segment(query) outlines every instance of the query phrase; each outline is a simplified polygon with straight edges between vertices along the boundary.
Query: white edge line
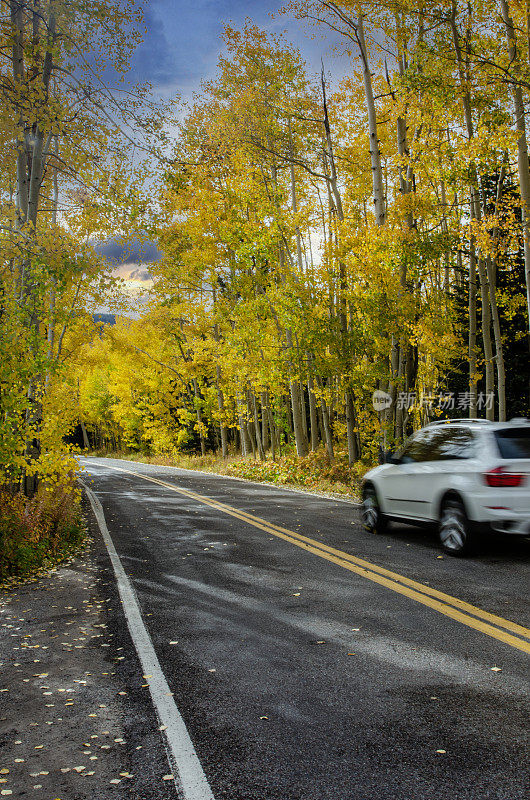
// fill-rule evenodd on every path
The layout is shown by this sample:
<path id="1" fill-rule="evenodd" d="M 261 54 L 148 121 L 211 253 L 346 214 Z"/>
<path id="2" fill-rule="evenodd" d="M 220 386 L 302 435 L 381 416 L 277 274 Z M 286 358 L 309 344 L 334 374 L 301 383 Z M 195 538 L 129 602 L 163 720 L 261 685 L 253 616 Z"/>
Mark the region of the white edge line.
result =
<path id="1" fill-rule="evenodd" d="M 266 481 L 255 481 L 250 479 L 202 470 L 195 470 L 186 468 L 167 465 L 159 465 L 141 461 L 133 461 L 125 459 L 114 459 L 103 456 L 84 456 L 80 454 L 78 458 L 87 459 L 114 460 L 138 466 L 142 465 L 156 468 L 173 470 L 192 473 L 196 475 L 212 476 L 223 478 L 229 481 L 237 481 L 259 486 L 265 486 L 279 490 L 317 498 L 330 500 L 354 506 L 358 508 L 362 508 L 362 503 L 334 493 L 329 493 L 313 491 L 289 486 L 282 484 L 277 484 Z"/>
<path id="2" fill-rule="evenodd" d="M 115 573 L 118 589 L 129 630 L 143 669 L 155 709 L 161 725 L 165 726 L 166 749 L 171 770 L 175 777 L 175 784 L 185 800 L 215 800 L 183 719 L 174 700 L 158 659 L 148 632 L 143 621 L 140 607 L 134 588 L 126 574 L 107 527 L 102 506 L 96 494 L 80 479 L 90 502 L 108 552 Z"/>

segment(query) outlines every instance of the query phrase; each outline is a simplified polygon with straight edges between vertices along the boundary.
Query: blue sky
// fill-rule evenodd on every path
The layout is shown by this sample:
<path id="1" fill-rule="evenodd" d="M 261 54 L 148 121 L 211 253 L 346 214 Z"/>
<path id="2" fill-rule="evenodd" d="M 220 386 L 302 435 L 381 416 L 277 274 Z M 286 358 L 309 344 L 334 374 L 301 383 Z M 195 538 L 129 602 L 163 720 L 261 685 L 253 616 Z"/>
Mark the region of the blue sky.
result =
<path id="1" fill-rule="evenodd" d="M 311 39 L 311 32 L 304 23 L 285 16 L 271 18 L 271 12 L 275 14 L 284 3 L 271 0 L 143 0 L 146 31 L 143 43 L 134 54 L 130 76 L 131 81 L 149 81 L 157 91 L 165 95 L 179 93 L 187 99 L 198 87 L 201 79 L 213 77 L 222 44 L 223 24 L 227 22 L 240 29 L 248 16 L 256 24 L 264 29 L 276 32 L 287 30 L 289 40 L 300 48 L 311 72 L 319 72 L 321 54 L 324 58 L 327 68 L 342 75 L 347 68 L 343 61 L 333 57 L 329 39 L 324 41 L 317 32 L 316 40 Z"/>

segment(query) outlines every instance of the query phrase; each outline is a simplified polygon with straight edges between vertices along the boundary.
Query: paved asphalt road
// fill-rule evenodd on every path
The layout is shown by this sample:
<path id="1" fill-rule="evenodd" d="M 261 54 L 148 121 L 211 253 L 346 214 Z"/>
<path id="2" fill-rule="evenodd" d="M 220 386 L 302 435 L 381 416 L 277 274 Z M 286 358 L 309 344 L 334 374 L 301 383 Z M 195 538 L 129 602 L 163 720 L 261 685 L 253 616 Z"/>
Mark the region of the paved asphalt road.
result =
<path id="1" fill-rule="evenodd" d="M 482 556 L 464 561 L 441 556 L 432 535 L 402 526 L 383 536 L 369 535 L 359 525 L 359 512 L 352 504 L 189 471 L 107 459 L 82 459 L 86 480 L 102 503 L 108 528 L 123 565 L 134 586 L 151 639 L 216 800 L 484 800 L 515 800 L 528 797 L 528 653 L 518 647 L 521 631 L 493 620 L 482 620 L 479 612 L 431 599 L 428 586 L 528 628 L 529 543 L 490 544 Z M 316 541 L 316 546 L 287 534 L 256 521 L 233 516 L 242 512 Z M 129 470 L 208 498 L 213 504 L 120 470 Z M 391 576 L 385 585 L 377 565 L 424 585 L 423 591 Z M 366 573 L 349 557 L 332 553 L 330 548 L 371 562 Z"/>

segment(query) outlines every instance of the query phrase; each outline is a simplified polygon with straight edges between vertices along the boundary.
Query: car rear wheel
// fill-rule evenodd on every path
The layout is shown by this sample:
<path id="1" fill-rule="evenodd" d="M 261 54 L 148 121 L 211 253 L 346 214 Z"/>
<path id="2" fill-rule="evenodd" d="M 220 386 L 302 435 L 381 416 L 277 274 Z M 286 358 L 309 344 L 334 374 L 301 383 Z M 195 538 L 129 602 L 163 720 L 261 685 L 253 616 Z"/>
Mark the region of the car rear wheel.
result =
<path id="1" fill-rule="evenodd" d="M 387 520 L 381 509 L 375 488 L 369 484 L 363 488 L 362 503 L 362 519 L 365 529 L 373 533 L 381 534 L 385 532 L 387 528 Z"/>
<path id="2" fill-rule="evenodd" d="M 463 556 L 468 554 L 473 550 L 474 541 L 470 526 L 463 503 L 457 498 L 451 497 L 446 499 L 443 503 L 440 516 L 439 527 L 439 537 L 442 548 L 448 554 L 455 556 Z"/>

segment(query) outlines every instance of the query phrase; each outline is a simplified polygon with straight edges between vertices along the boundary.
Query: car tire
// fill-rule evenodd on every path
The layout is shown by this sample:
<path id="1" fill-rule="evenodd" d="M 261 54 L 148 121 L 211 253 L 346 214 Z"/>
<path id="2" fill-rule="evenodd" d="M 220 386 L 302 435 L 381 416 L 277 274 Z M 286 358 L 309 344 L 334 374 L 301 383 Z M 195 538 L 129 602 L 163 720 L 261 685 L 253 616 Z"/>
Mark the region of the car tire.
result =
<path id="1" fill-rule="evenodd" d="M 459 557 L 469 555 L 473 550 L 475 545 L 475 541 L 469 520 L 467 516 L 465 508 L 462 502 L 459 498 L 450 496 L 445 499 L 442 504 L 439 521 L 438 532 L 440 543 L 444 552 L 452 556 Z"/>
<path id="2" fill-rule="evenodd" d="M 387 530 L 388 524 L 387 519 L 381 510 L 376 490 L 373 485 L 368 484 L 363 487 L 362 498 L 362 520 L 364 528 L 370 532 L 376 534 L 382 534 Z"/>

